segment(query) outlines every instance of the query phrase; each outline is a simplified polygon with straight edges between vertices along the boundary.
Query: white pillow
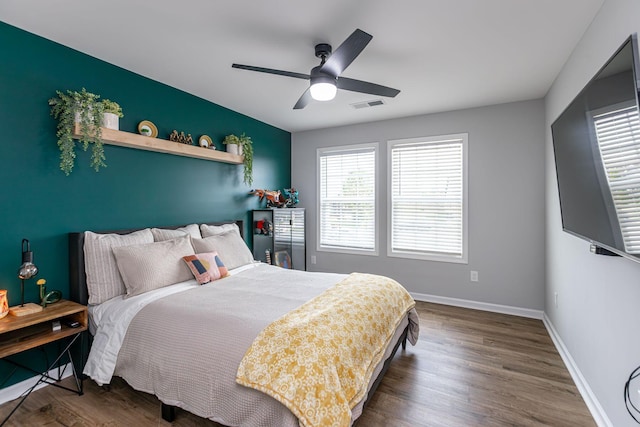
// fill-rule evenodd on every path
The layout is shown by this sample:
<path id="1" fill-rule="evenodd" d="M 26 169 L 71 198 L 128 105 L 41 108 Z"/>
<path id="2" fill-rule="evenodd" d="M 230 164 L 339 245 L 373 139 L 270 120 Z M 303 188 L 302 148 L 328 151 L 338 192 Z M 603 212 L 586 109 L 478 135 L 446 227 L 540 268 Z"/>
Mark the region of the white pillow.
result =
<path id="1" fill-rule="evenodd" d="M 181 257 L 194 254 L 189 234 L 175 239 L 145 244 L 113 248 L 114 255 L 125 285 L 127 297 L 137 295 L 166 286 L 188 280 L 193 278 L 191 271 Z"/>
<path id="2" fill-rule="evenodd" d="M 235 231 L 239 233 L 239 229 L 236 223 L 227 223 L 229 224 L 215 225 L 201 224 L 200 228 L 203 238 L 219 235 L 225 233 L 229 231 Z"/>
<path id="3" fill-rule="evenodd" d="M 158 242 L 161 241 L 174 239 L 188 234 L 195 238 L 202 238 L 200 230 L 197 224 L 191 224 L 186 226 L 175 229 L 168 229 L 152 228 L 151 231 L 153 235 L 154 241 Z"/>
<path id="4" fill-rule="evenodd" d="M 119 272 L 112 248 L 153 242 L 153 236 L 149 228 L 124 235 L 114 234 L 99 234 L 89 231 L 85 231 L 84 244 L 85 265 L 86 279 L 89 295 L 88 304 L 99 304 L 112 298 L 126 293 L 125 285 Z"/>
<path id="5" fill-rule="evenodd" d="M 237 229 L 228 231 L 224 233 L 203 238 L 204 239 L 192 239 L 192 244 L 197 254 L 198 253 L 212 252 L 217 251 L 221 260 L 228 269 L 233 269 L 254 262 L 253 255 L 240 235 Z"/>

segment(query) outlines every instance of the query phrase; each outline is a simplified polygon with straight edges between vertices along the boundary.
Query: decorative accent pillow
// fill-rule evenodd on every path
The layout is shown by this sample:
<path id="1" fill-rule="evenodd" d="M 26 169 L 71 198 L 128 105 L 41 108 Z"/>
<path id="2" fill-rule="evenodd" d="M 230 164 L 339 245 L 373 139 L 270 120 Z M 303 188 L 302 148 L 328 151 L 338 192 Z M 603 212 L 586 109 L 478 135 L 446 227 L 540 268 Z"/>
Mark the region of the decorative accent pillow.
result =
<path id="1" fill-rule="evenodd" d="M 126 289 L 127 297 L 137 295 L 163 287 L 188 280 L 192 278 L 191 270 L 182 262 L 182 257 L 194 254 L 189 235 L 185 235 L 180 238 L 147 244 L 113 248 L 113 252 Z"/>
<path id="2" fill-rule="evenodd" d="M 233 269 L 254 262 L 253 255 L 240 235 L 237 226 L 235 230 L 230 230 L 225 233 L 199 239 L 192 239 L 192 244 L 196 253 L 203 253 L 216 251 L 224 262 L 228 269 Z"/>
<path id="3" fill-rule="evenodd" d="M 191 224 L 186 226 L 175 229 L 168 229 L 152 228 L 151 232 L 153 235 L 154 241 L 158 242 L 178 238 L 185 235 L 189 235 L 195 238 L 202 238 L 199 228 L 197 224 Z"/>
<path id="4" fill-rule="evenodd" d="M 236 223 L 227 223 L 229 224 L 215 225 L 201 224 L 200 228 L 203 238 L 219 235 L 231 231 L 235 231 L 239 233 L 239 229 Z M 198 237 L 197 235 L 193 237 Z"/>
<path id="5" fill-rule="evenodd" d="M 183 258 L 198 283 L 203 284 L 226 277 L 228 274 L 228 270 L 223 263 L 217 253 L 215 252 L 202 253 L 185 256 Z"/>
<path id="6" fill-rule="evenodd" d="M 99 304 L 112 298 L 126 293 L 126 288 L 118 268 L 112 249 L 118 247 L 148 243 L 153 243 L 153 236 L 149 228 L 124 235 L 114 234 L 101 234 L 88 231 L 84 233 L 84 248 L 86 278 L 89 296 L 88 304 Z"/>

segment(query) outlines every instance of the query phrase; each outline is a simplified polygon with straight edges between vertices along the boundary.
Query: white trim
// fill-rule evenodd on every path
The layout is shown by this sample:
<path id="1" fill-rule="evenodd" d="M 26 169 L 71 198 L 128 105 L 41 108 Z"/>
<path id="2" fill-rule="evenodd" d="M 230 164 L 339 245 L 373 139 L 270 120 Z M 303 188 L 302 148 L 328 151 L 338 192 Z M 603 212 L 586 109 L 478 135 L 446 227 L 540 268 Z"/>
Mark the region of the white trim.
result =
<path id="1" fill-rule="evenodd" d="M 379 256 L 379 214 L 380 210 L 379 181 L 380 158 L 379 151 L 379 142 L 371 142 L 358 144 L 324 147 L 316 149 L 316 212 L 318 216 L 316 223 L 316 250 L 319 252 L 325 252 L 349 254 L 356 255 L 375 256 Z M 373 250 L 363 250 L 355 248 L 348 248 L 325 246 L 321 246 L 321 218 L 320 220 L 321 189 L 320 164 L 321 156 L 325 154 L 337 154 L 347 152 L 367 151 L 373 148 L 374 156 L 374 246 Z"/>
<path id="2" fill-rule="evenodd" d="M 542 320 L 547 330 L 571 376 L 596 423 L 600 427 L 613 427 L 612 423 L 585 379 L 578 367 L 553 325 L 551 321 L 545 313 Z"/>
<path id="3" fill-rule="evenodd" d="M 468 264 L 468 148 L 468 133 L 455 134 L 392 140 L 387 140 L 387 198 L 386 202 L 387 216 L 387 256 L 390 257 L 426 260 L 430 261 Z M 429 254 L 394 251 L 392 246 L 392 153 L 393 147 L 397 145 L 417 143 L 444 143 L 450 141 L 458 141 L 459 139 L 462 143 L 462 244 L 462 254 L 458 256 L 437 253 Z"/>
<path id="4" fill-rule="evenodd" d="M 0 405 L 11 401 L 17 398 L 34 386 L 40 377 L 37 375 L 5 388 L 0 389 Z M 62 379 L 72 376 L 73 374 L 70 364 L 67 364 L 59 366 L 62 372 Z M 49 376 L 57 378 L 58 372 L 58 368 L 54 368 L 48 372 Z M 47 382 L 42 382 L 33 390 L 35 391 L 49 385 Z"/>
<path id="5" fill-rule="evenodd" d="M 518 307 L 495 304 L 462 299 L 425 294 L 410 292 L 410 293 L 415 300 L 440 304 L 466 308 L 511 315 L 537 319 L 543 319 L 544 313 L 542 310 L 538 310 Z"/>

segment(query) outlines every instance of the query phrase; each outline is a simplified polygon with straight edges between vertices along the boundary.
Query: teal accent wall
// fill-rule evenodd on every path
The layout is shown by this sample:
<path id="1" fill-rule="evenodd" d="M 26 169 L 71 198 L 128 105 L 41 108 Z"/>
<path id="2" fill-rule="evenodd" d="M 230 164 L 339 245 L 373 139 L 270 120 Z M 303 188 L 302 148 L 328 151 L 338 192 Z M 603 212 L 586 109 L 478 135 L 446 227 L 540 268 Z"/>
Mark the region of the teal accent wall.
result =
<path id="1" fill-rule="evenodd" d="M 160 137 L 167 138 L 172 129 L 189 133 L 196 139 L 203 134 L 211 136 L 219 149 L 223 149 L 221 142 L 225 135 L 245 132 L 254 142 L 254 188 L 282 189 L 290 186 L 291 156 L 291 137 L 290 133 L 197 97 L 0 22 L 0 182 L 0 289 L 8 289 L 10 306 L 19 303 L 20 284 L 16 274 L 21 261 L 21 239 L 29 238 L 39 272 L 37 278 L 47 278 L 47 289 L 58 289 L 68 298 L 68 256 L 67 233 L 73 231 L 102 230 L 235 219 L 245 219 L 245 235 L 249 236 L 249 210 L 259 207 L 257 198 L 248 194 L 250 188 L 242 182 L 242 166 L 106 145 L 105 150 L 107 167 L 97 173 L 89 167 L 91 153 L 78 150 L 74 171 L 67 177 L 60 171 L 55 121 L 50 115 L 47 100 L 55 95 L 56 90 L 79 90 L 83 88 L 120 103 L 126 116 L 120 120 L 120 130 L 135 132 L 140 121 L 150 119 L 158 128 Z M 26 302 L 36 302 L 38 289 L 33 278 L 26 283 L 25 298 Z M 185 74 L 196 64 L 184 64 Z"/>

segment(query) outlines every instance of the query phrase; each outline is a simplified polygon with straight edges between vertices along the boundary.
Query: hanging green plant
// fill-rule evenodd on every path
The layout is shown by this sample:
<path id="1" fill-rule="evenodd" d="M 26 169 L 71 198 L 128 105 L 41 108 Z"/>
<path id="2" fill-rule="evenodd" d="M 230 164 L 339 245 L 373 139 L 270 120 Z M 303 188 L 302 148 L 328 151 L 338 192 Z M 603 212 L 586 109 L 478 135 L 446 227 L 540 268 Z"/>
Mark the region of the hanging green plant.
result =
<path id="1" fill-rule="evenodd" d="M 58 120 L 57 130 L 58 146 L 60 150 L 60 168 L 67 176 L 72 172 L 76 158 L 75 149 L 74 132 L 75 124 L 79 122 L 80 132 L 79 142 L 85 152 L 91 143 L 92 148 L 91 167 L 97 171 L 102 167 L 106 167 L 101 128 L 104 111 L 123 117 L 121 108 L 118 104 L 107 99 L 100 101 L 100 96 L 89 92 L 84 88 L 80 92 L 68 90 L 64 93 L 56 90 L 57 98 L 51 98 L 48 102 L 51 107 L 51 115 Z"/>
<path id="2" fill-rule="evenodd" d="M 244 167 L 244 175 L 243 179 L 244 183 L 250 186 L 253 182 L 252 170 L 253 164 L 253 150 L 251 137 L 246 136 L 243 132 L 240 137 L 233 134 L 227 135 L 223 141 L 223 144 L 235 144 L 242 148 L 242 154 L 244 157 L 243 163 Z"/>

